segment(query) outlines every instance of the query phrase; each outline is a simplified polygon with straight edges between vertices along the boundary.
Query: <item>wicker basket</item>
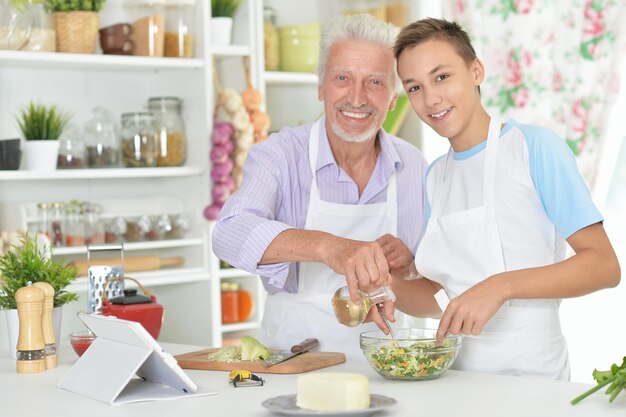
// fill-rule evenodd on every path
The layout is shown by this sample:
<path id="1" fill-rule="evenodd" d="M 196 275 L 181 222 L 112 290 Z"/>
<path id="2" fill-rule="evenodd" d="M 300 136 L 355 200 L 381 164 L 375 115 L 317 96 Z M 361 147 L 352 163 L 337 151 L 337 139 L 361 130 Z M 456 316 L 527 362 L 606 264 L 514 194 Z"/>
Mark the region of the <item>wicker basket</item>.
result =
<path id="1" fill-rule="evenodd" d="M 55 26 L 57 35 L 57 52 L 92 54 L 96 51 L 99 23 L 99 17 L 98 12 L 84 11 L 74 11 L 70 12 L 55 12 L 54 15 Z"/>

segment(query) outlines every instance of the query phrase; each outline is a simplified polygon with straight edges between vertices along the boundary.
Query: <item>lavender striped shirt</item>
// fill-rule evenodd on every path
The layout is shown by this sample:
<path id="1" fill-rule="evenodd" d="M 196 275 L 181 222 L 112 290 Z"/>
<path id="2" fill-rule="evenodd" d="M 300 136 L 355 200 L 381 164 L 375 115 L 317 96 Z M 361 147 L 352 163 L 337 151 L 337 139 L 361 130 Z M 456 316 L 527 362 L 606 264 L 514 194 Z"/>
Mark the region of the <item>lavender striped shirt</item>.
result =
<path id="1" fill-rule="evenodd" d="M 221 211 L 213 232 L 213 251 L 219 258 L 238 268 L 261 276 L 265 287 L 269 293 L 284 291 L 297 293 L 297 263 L 258 264 L 267 248 L 277 235 L 287 229 L 304 228 L 307 213 L 312 176 L 308 158 L 309 133 L 312 125 L 308 124 L 294 128 L 285 128 L 271 136 L 265 141 L 252 147 L 244 163 L 244 176 L 240 189 L 228 199 Z M 410 144 L 381 130 L 379 133 L 381 148 L 371 179 L 359 198 L 357 184 L 336 164 L 322 121 L 320 125 L 320 139 L 316 172 L 321 200 L 343 204 L 368 204 L 385 202 L 387 181 L 394 168 L 397 175 L 398 223 L 398 236 L 414 254 L 425 228 L 424 212 L 425 196 L 423 184 L 427 163 L 419 150 Z"/>

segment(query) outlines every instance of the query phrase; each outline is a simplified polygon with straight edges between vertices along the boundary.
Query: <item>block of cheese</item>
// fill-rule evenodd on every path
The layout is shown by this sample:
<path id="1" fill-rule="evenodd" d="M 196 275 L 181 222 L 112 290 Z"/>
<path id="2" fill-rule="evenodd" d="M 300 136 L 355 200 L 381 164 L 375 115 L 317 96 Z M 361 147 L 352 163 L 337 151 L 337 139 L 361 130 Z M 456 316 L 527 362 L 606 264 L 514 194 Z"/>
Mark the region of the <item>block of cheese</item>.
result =
<path id="1" fill-rule="evenodd" d="M 322 372 L 302 375 L 298 376 L 297 381 L 297 398 L 296 405 L 303 409 L 319 411 L 343 411 L 367 409 L 370 405 L 369 379 L 364 375 L 351 373 Z"/>

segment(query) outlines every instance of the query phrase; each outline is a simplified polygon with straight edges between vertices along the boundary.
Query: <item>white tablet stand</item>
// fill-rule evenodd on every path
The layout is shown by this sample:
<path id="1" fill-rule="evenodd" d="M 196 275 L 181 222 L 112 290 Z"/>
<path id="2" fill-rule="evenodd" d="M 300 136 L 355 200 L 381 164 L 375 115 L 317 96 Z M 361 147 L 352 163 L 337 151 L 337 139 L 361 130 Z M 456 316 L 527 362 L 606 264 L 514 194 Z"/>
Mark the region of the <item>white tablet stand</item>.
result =
<path id="1" fill-rule="evenodd" d="M 111 316 L 91 315 L 80 313 L 79 317 L 97 336 L 95 340 L 83 355 L 59 381 L 59 387 L 87 397 L 115 405 L 132 402 L 193 397 L 216 394 L 216 392 L 197 387 L 181 369 L 172 355 L 164 351 L 140 323 L 116 318 Z"/>

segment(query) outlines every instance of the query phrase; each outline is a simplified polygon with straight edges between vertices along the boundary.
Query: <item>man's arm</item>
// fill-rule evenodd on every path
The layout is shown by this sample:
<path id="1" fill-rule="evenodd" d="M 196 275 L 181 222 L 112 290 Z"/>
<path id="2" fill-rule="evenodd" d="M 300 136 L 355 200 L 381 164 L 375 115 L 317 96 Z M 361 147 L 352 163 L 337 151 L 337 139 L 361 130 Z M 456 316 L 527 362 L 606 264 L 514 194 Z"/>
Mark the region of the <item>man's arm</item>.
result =
<path id="1" fill-rule="evenodd" d="M 354 302 L 360 300 L 357 289 L 361 288 L 365 291 L 385 285 L 389 278 L 389 268 L 383 252 L 379 244 L 375 242 L 358 241 L 339 237 L 320 231 L 290 229 L 282 232 L 270 243 L 259 263 L 265 265 L 281 262 L 321 262 L 325 264 L 338 274 L 345 276 L 349 291 Z"/>

